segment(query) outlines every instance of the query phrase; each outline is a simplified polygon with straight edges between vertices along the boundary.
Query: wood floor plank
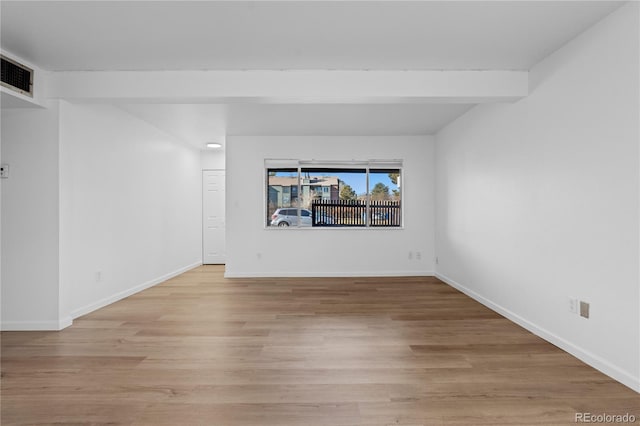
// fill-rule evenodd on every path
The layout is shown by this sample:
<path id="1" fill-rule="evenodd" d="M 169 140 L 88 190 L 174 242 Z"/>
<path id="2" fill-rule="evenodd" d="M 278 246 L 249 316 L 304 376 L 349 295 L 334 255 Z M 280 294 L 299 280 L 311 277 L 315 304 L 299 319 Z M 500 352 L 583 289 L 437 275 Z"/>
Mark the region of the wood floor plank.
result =
<path id="1" fill-rule="evenodd" d="M 202 266 L 76 320 L 72 326 L 60 332 L 3 332 L 1 341 L 2 401 L 0 419 L 3 425 L 50 424 L 185 425 L 335 426 L 442 425 L 575 425 L 575 412 L 633 414 L 640 421 L 640 395 L 432 277 L 223 279 L 223 267 Z"/>

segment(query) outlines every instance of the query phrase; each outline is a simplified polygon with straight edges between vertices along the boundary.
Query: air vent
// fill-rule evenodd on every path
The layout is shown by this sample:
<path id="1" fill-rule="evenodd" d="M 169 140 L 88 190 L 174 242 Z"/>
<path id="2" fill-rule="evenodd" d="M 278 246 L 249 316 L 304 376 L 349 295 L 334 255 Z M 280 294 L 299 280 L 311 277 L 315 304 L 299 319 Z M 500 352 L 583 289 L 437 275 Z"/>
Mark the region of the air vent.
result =
<path id="1" fill-rule="evenodd" d="M 31 97 L 33 96 L 33 70 L 25 66 L 2 55 L 0 55 L 1 63 L 1 84 L 5 87 Z"/>

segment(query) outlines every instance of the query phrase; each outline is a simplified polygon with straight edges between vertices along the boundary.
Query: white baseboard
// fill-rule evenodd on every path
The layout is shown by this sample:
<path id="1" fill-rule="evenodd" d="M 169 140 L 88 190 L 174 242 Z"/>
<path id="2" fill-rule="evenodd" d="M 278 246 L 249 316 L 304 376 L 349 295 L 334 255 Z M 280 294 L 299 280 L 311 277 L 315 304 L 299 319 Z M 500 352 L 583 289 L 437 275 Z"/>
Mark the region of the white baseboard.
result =
<path id="1" fill-rule="evenodd" d="M 151 287 L 183 273 L 189 270 L 202 265 L 201 261 L 183 267 L 164 275 L 113 295 L 72 311 L 70 315 L 55 321 L 3 321 L 0 327 L 1 331 L 59 331 L 71 325 L 74 319 L 87 314 L 117 301 Z"/>
<path id="2" fill-rule="evenodd" d="M 191 264 L 151 280 L 131 288 L 102 299 L 75 310 L 71 312 L 71 318 L 74 319 L 87 314 L 108 305 L 158 284 L 181 274 L 189 270 L 202 265 L 201 261 Z"/>
<path id="3" fill-rule="evenodd" d="M 404 277 L 427 276 L 434 276 L 434 271 L 380 271 L 376 272 L 368 271 L 344 272 L 330 272 L 326 271 L 306 272 L 256 272 L 242 273 L 230 272 L 227 270 L 224 275 L 225 278 L 320 278 L 343 277 Z"/>
<path id="4" fill-rule="evenodd" d="M 606 360 L 541 327 L 481 295 L 450 278 L 437 272 L 435 276 L 449 285 L 457 289 L 492 310 L 502 315 L 531 332 L 565 351 L 617 381 L 640 393 L 640 378 L 636 377 Z"/>
<path id="5" fill-rule="evenodd" d="M 64 329 L 72 324 L 72 318 L 68 316 L 57 321 L 3 321 L 1 327 L 1 331 L 58 331 Z"/>

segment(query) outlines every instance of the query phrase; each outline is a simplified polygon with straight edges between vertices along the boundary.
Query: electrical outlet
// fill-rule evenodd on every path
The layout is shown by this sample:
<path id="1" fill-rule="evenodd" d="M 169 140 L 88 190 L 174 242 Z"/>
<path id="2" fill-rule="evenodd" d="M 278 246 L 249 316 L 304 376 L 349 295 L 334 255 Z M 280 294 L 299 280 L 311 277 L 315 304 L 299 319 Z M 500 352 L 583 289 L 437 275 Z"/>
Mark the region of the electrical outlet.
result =
<path id="1" fill-rule="evenodd" d="M 413 252 L 411 251 L 409 251 L 408 255 L 408 259 L 411 260 L 413 259 Z"/>
<path id="2" fill-rule="evenodd" d="M 95 274 L 95 282 L 99 283 L 100 282 L 102 281 L 102 271 L 96 271 Z"/>
<path id="3" fill-rule="evenodd" d="M 7 164 L 3 164 L 1 165 L 0 166 L 0 178 L 8 178 L 9 176 L 9 165 Z"/>
<path id="4" fill-rule="evenodd" d="M 588 319 L 589 317 L 589 312 L 590 304 L 586 302 L 582 301 L 580 301 L 580 316 L 585 318 Z"/>
<path id="5" fill-rule="evenodd" d="M 421 260 L 421 253 L 422 252 L 418 251 L 416 253 L 416 260 Z"/>
<path id="6" fill-rule="evenodd" d="M 575 298 L 571 298 L 570 296 L 569 301 L 569 312 L 576 314 L 578 313 L 578 300 Z"/>
<path id="7" fill-rule="evenodd" d="M 435 264 L 439 264 L 439 260 L 437 256 L 435 259 Z"/>

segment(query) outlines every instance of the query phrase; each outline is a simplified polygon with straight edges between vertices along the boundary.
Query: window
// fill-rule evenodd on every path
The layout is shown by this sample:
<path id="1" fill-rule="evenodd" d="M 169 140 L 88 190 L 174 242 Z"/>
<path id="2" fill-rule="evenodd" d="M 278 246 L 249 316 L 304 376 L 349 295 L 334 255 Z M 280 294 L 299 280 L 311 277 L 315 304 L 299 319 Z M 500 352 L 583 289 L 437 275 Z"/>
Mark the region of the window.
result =
<path id="1" fill-rule="evenodd" d="M 342 163 L 325 163 L 317 165 L 302 161 L 290 160 L 265 160 L 266 180 L 266 225 L 284 227 L 400 227 L 402 223 L 401 161 L 373 161 Z M 292 217 L 284 218 L 283 208 L 289 208 Z M 289 163 L 289 167 L 273 167 Z"/>

